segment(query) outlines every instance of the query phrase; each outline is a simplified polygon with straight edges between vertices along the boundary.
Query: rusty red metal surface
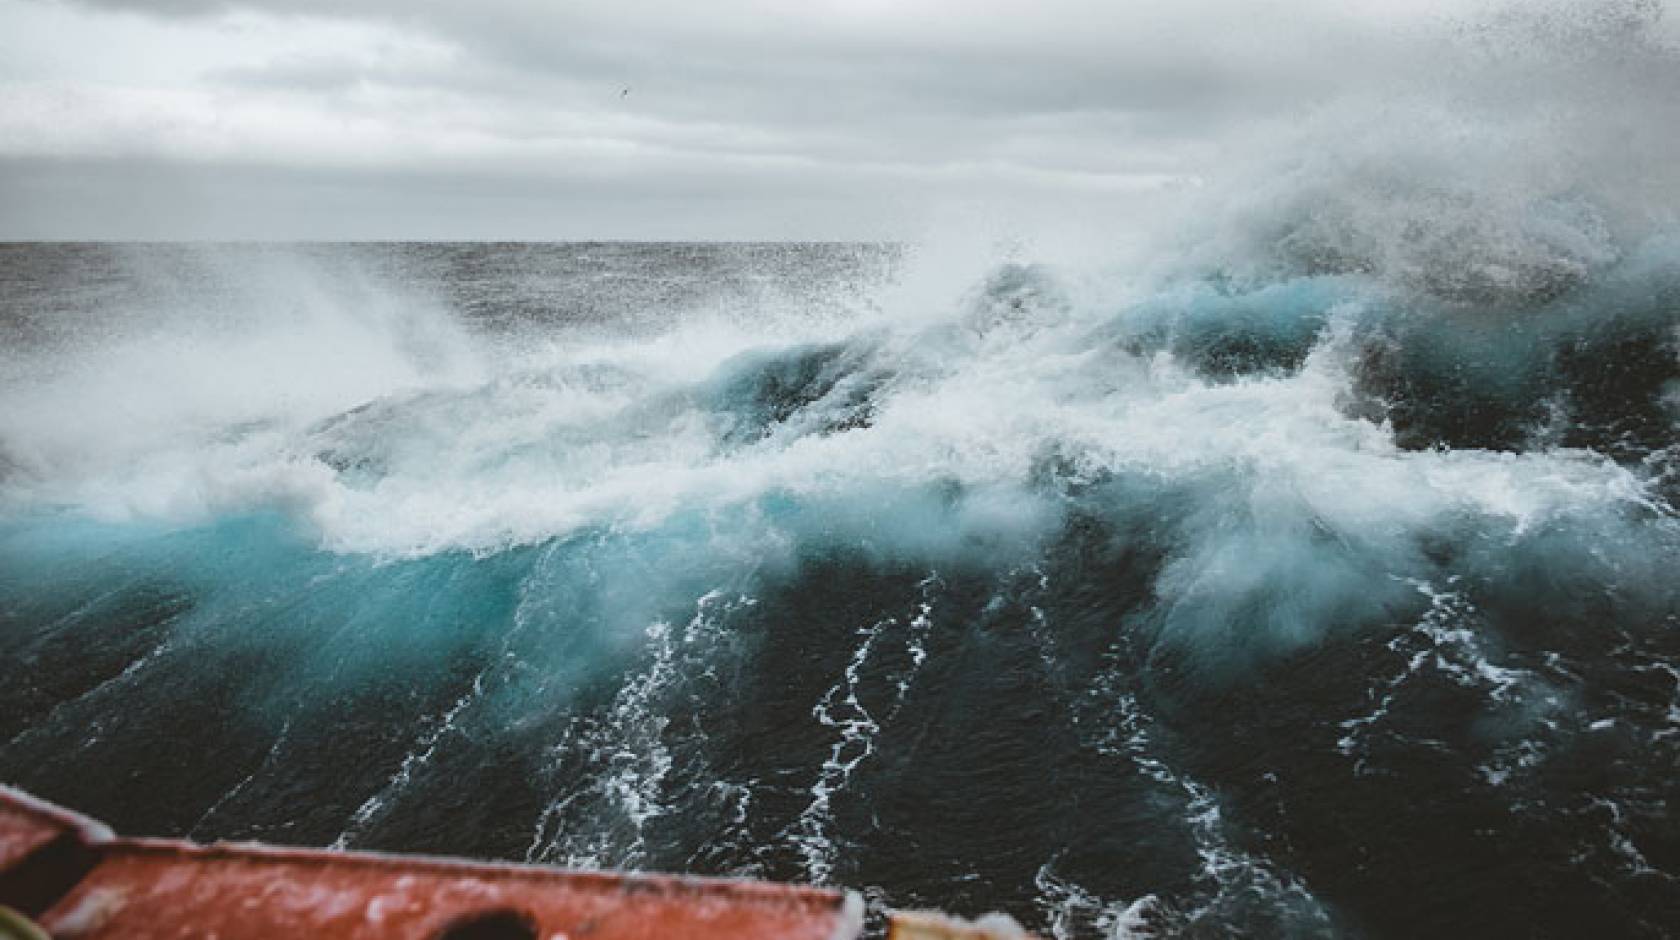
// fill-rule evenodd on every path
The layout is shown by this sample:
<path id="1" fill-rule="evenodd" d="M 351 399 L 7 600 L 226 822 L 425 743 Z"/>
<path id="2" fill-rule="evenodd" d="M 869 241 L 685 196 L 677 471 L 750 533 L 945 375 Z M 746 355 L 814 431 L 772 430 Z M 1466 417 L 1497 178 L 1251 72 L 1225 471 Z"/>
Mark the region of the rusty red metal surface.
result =
<path id="1" fill-rule="evenodd" d="M 843 929 L 852 917 L 843 894 L 816 889 L 675 877 L 594 873 L 372 855 L 225 845 L 201 846 L 165 841 L 129 841 L 111 845 L 95 870 L 39 919 L 55 938 L 243 937 L 404 938 L 427 940 L 455 935 L 628 940 L 687 937 L 821 939 L 856 935 Z"/>
<path id="2" fill-rule="evenodd" d="M 0 788 L 0 905 L 31 915 L 40 913 L 84 877 L 98 862 L 98 847 L 112 840 L 112 831 L 97 822 L 8 788 Z"/>
<path id="3" fill-rule="evenodd" d="M 0 787 L 0 873 L 10 871 L 32 855 L 59 839 L 69 838 L 89 844 L 113 838 L 111 831 L 100 823 L 12 788 Z"/>
<path id="4" fill-rule="evenodd" d="M 55 938 L 150 940 L 157 938 L 320 938 L 324 940 L 653 940 L 657 938 L 815 940 L 854 938 L 862 931 L 861 904 L 854 895 L 825 889 L 716 879 L 586 872 L 441 859 L 115 837 L 97 824 L 0 787 L 0 902 L 30 914 Z M 28 869 L 44 874 L 51 898 L 25 898 L 6 889 L 7 879 Z M 42 853 L 54 845 L 70 849 L 71 866 L 41 865 Z"/>

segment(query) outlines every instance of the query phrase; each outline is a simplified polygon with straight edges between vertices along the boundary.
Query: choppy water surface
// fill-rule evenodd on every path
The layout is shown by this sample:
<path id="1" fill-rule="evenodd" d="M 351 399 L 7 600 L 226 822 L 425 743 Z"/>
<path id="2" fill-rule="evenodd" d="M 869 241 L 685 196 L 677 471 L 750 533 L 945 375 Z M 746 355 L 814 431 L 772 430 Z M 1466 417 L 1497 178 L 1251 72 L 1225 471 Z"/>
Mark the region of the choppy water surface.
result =
<path id="1" fill-rule="evenodd" d="M 1052 935 L 1665 935 L 1680 926 L 1680 581 L 1680 437 L 1680 238 L 1658 228 L 1627 237 L 1581 203 L 1544 202 L 1528 227 L 1409 247 L 1408 266 L 1375 259 L 1316 222 L 1270 233 L 1263 265 L 1197 268 L 1115 282 L 1018 257 L 941 291 L 926 288 L 915 250 L 869 246 L 9 246 L 0 248 L 0 656 L 0 777 L 134 831 L 814 881 L 862 889 L 877 903 L 1005 912 Z"/>

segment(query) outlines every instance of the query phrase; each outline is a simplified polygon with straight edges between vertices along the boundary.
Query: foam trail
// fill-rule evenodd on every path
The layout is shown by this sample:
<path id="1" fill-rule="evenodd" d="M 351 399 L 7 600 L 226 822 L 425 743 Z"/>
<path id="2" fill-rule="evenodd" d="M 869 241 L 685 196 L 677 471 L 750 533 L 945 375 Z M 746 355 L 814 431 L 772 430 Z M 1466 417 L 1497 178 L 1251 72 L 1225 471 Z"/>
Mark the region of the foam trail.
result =
<path id="1" fill-rule="evenodd" d="M 941 581 L 935 572 L 916 584 L 922 597 L 912 615 L 884 620 L 855 631 L 862 640 L 852 652 L 841 677 L 812 708 L 812 715 L 821 726 L 838 732 L 810 790 L 810 802 L 796 819 L 791 838 L 802 857 L 807 875 L 814 884 L 832 883 L 837 846 L 832 837 L 834 797 L 846 788 L 855 773 L 876 751 L 876 736 L 898 716 L 915 681 L 927 659 L 927 635 L 932 628 L 933 596 Z M 889 700 L 869 706 L 864 700 L 865 670 L 873 676 L 884 676 L 893 690 Z M 907 662 L 897 671 L 887 671 L 878 663 L 885 655 L 876 647 L 896 642 Z"/>
<path id="2" fill-rule="evenodd" d="M 416 743 L 415 749 L 406 754 L 396 772 L 379 791 L 368 798 L 354 813 L 346 827 L 332 843 L 331 848 L 342 850 L 350 847 L 352 842 L 379 816 L 390 811 L 393 801 L 400 799 L 404 791 L 417 774 L 424 771 L 437 754 L 441 739 L 447 734 L 458 731 L 456 721 L 483 693 L 483 674 L 474 677 L 472 688 L 452 705 L 449 710 L 436 718 L 431 727 Z"/>
<path id="3" fill-rule="evenodd" d="M 566 725 L 563 737 L 551 747 L 557 775 L 581 760 L 583 785 L 550 802 L 537 819 L 525 859 L 588 867 L 638 867 L 657 857 L 657 827 L 662 817 L 678 812 L 679 792 L 686 787 L 724 792 L 742 811 L 750 802 L 751 790 L 713 776 L 702 763 L 690 763 L 695 748 L 704 743 L 705 733 L 700 714 L 689 715 L 692 722 L 673 727 L 673 715 L 684 700 L 697 704 L 695 685 L 704 685 L 723 654 L 723 623 L 737 610 L 752 607 L 754 599 L 712 590 L 694 602 L 695 614 L 680 628 L 659 621 L 646 627 L 645 666 L 628 675 L 601 712 L 575 715 Z"/>

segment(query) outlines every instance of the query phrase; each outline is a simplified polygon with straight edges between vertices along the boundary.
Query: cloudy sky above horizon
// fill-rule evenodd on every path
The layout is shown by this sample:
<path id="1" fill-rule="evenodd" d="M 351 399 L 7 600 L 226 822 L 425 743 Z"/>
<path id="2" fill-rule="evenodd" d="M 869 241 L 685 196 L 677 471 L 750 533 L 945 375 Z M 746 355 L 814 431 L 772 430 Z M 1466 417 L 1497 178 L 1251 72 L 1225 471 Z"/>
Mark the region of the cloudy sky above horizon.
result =
<path id="1" fill-rule="evenodd" d="M 911 238 L 933 218 L 1124 212 L 1151 193 L 1198 184 L 1263 129 L 1296 122 L 1351 94 L 1386 94 L 1438 80 L 1442 43 L 1470 47 L 1495 4 L 1358 0 L 1183 0 L 1119 4 L 1089 0 L 726 0 L 690 6 L 634 0 L 340 0 L 0 0 L 0 238 Z M 1660 2 L 1601 2 L 1606 15 L 1663 19 Z"/>

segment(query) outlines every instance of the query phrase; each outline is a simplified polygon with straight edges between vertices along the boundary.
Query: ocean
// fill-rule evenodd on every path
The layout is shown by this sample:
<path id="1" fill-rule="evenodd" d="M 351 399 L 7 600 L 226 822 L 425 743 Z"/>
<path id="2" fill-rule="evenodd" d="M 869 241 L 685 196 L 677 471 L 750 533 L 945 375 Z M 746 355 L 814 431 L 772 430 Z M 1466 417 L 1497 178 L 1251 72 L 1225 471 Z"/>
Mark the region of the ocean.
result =
<path id="1" fill-rule="evenodd" d="M 844 885 L 883 906 L 1005 913 L 1047 936 L 1669 936 L 1680 934 L 1680 424 L 1680 235 L 1659 229 L 1628 236 L 1579 201 L 1544 202 L 1518 230 L 1470 226 L 1373 248 L 1323 219 L 1265 232 L 1261 254 L 1126 272 L 1045 261 L 1020 248 L 949 278 L 916 246 L 834 244 L 9 244 L 0 253 L 0 779 L 135 832 Z"/>

